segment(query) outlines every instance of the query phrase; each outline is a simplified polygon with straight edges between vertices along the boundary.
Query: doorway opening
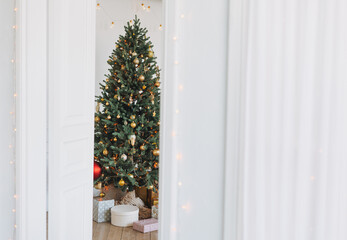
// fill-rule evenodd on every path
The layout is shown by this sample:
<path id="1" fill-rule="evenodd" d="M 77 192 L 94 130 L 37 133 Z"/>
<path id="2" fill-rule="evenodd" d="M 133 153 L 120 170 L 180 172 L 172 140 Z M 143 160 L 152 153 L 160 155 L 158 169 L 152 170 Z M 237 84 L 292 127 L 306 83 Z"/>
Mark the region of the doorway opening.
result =
<path id="1" fill-rule="evenodd" d="M 163 27 L 162 0 L 141 2 L 137 1 L 104 0 L 96 3 L 96 62 L 95 93 L 96 99 L 94 147 L 93 239 L 147 239 L 158 240 L 158 229 L 159 170 L 160 92 L 160 75 L 163 64 Z"/>

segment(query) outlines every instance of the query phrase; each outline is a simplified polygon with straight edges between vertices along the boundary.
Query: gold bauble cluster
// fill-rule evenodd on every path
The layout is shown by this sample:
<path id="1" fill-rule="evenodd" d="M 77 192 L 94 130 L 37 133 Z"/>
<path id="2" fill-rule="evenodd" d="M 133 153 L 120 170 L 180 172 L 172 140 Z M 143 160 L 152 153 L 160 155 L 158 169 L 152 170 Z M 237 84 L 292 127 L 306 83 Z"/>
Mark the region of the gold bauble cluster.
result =
<path id="1" fill-rule="evenodd" d="M 134 64 L 139 64 L 139 59 L 137 58 L 136 57 L 133 61 Z"/>
<path id="2" fill-rule="evenodd" d="M 95 122 L 99 122 L 100 120 L 100 119 L 97 115 L 95 118 Z"/>
<path id="3" fill-rule="evenodd" d="M 160 82 L 156 82 L 155 85 L 156 87 L 160 87 Z"/>
<path id="4" fill-rule="evenodd" d="M 140 150 L 144 151 L 145 150 L 145 146 L 143 145 L 141 145 L 140 148 Z"/>
<path id="5" fill-rule="evenodd" d="M 153 51 L 149 51 L 148 56 L 148 57 L 152 58 L 154 55 Z"/>

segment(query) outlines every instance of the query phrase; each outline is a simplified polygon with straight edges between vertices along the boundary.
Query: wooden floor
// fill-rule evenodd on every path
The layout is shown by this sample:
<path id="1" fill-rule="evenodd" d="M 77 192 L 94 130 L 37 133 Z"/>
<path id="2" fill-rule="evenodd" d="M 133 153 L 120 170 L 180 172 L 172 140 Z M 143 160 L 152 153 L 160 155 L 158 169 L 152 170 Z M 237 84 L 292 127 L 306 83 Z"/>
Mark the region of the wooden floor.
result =
<path id="1" fill-rule="evenodd" d="M 133 230 L 132 227 L 123 228 L 114 226 L 109 223 L 97 223 L 93 221 L 93 240 L 158 240 L 158 232 L 156 231 L 148 233 L 143 233 L 136 231 Z"/>

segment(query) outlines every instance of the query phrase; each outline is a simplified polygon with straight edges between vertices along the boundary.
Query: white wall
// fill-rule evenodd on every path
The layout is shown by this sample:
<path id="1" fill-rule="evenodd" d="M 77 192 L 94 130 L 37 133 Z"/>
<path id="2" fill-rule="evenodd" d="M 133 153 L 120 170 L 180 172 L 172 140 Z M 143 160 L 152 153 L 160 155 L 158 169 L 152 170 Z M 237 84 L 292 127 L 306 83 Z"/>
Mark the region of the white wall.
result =
<path id="1" fill-rule="evenodd" d="M 0 151 L 0 199 L 0 239 L 8 239 L 12 238 L 14 227 L 15 216 L 12 210 L 15 206 L 13 195 L 14 195 L 14 166 L 9 164 L 13 157 L 12 150 L 8 145 L 13 143 L 13 132 L 12 119 L 9 113 L 13 110 L 13 63 L 10 62 L 13 57 L 14 41 L 14 31 L 12 27 L 14 24 L 14 1 L 2 1 L 0 9 L 0 79 L 1 86 L 0 89 Z"/>
<path id="2" fill-rule="evenodd" d="M 118 39 L 120 35 L 124 35 L 124 27 L 129 20 L 134 19 L 136 14 L 141 21 L 142 26 L 147 28 L 149 32 L 148 35 L 153 43 L 154 45 L 154 51 L 158 59 L 158 63 L 161 68 L 163 68 L 163 46 L 162 42 L 163 38 L 163 31 L 158 30 L 161 23 L 163 25 L 162 15 L 162 0 L 142 1 L 146 6 L 150 5 L 150 12 L 143 10 L 141 6 L 141 2 L 137 0 L 104 0 L 99 1 L 101 9 L 97 10 L 96 21 L 96 95 L 100 94 L 99 83 L 105 79 L 104 74 L 108 73 L 109 66 L 107 62 L 112 51 L 115 47 L 115 43 Z M 112 20 L 115 22 L 114 27 L 110 28 Z"/>

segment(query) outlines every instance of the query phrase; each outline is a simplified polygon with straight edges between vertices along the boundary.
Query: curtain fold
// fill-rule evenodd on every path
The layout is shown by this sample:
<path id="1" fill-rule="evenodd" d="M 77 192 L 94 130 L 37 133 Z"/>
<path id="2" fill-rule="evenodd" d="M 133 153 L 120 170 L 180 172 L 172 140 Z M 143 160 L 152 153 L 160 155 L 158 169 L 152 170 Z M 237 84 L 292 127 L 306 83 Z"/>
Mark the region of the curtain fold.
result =
<path id="1" fill-rule="evenodd" d="M 347 33 L 345 25 L 347 21 L 347 2 L 342 0 L 293 0 L 289 1 L 279 0 L 249 0 L 247 7 L 247 25 L 245 30 L 248 40 L 245 44 L 245 72 L 244 83 L 245 119 L 243 131 L 245 142 L 242 156 L 244 185 L 243 194 L 243 240 L 347 240 L 347 95 Z"/>

